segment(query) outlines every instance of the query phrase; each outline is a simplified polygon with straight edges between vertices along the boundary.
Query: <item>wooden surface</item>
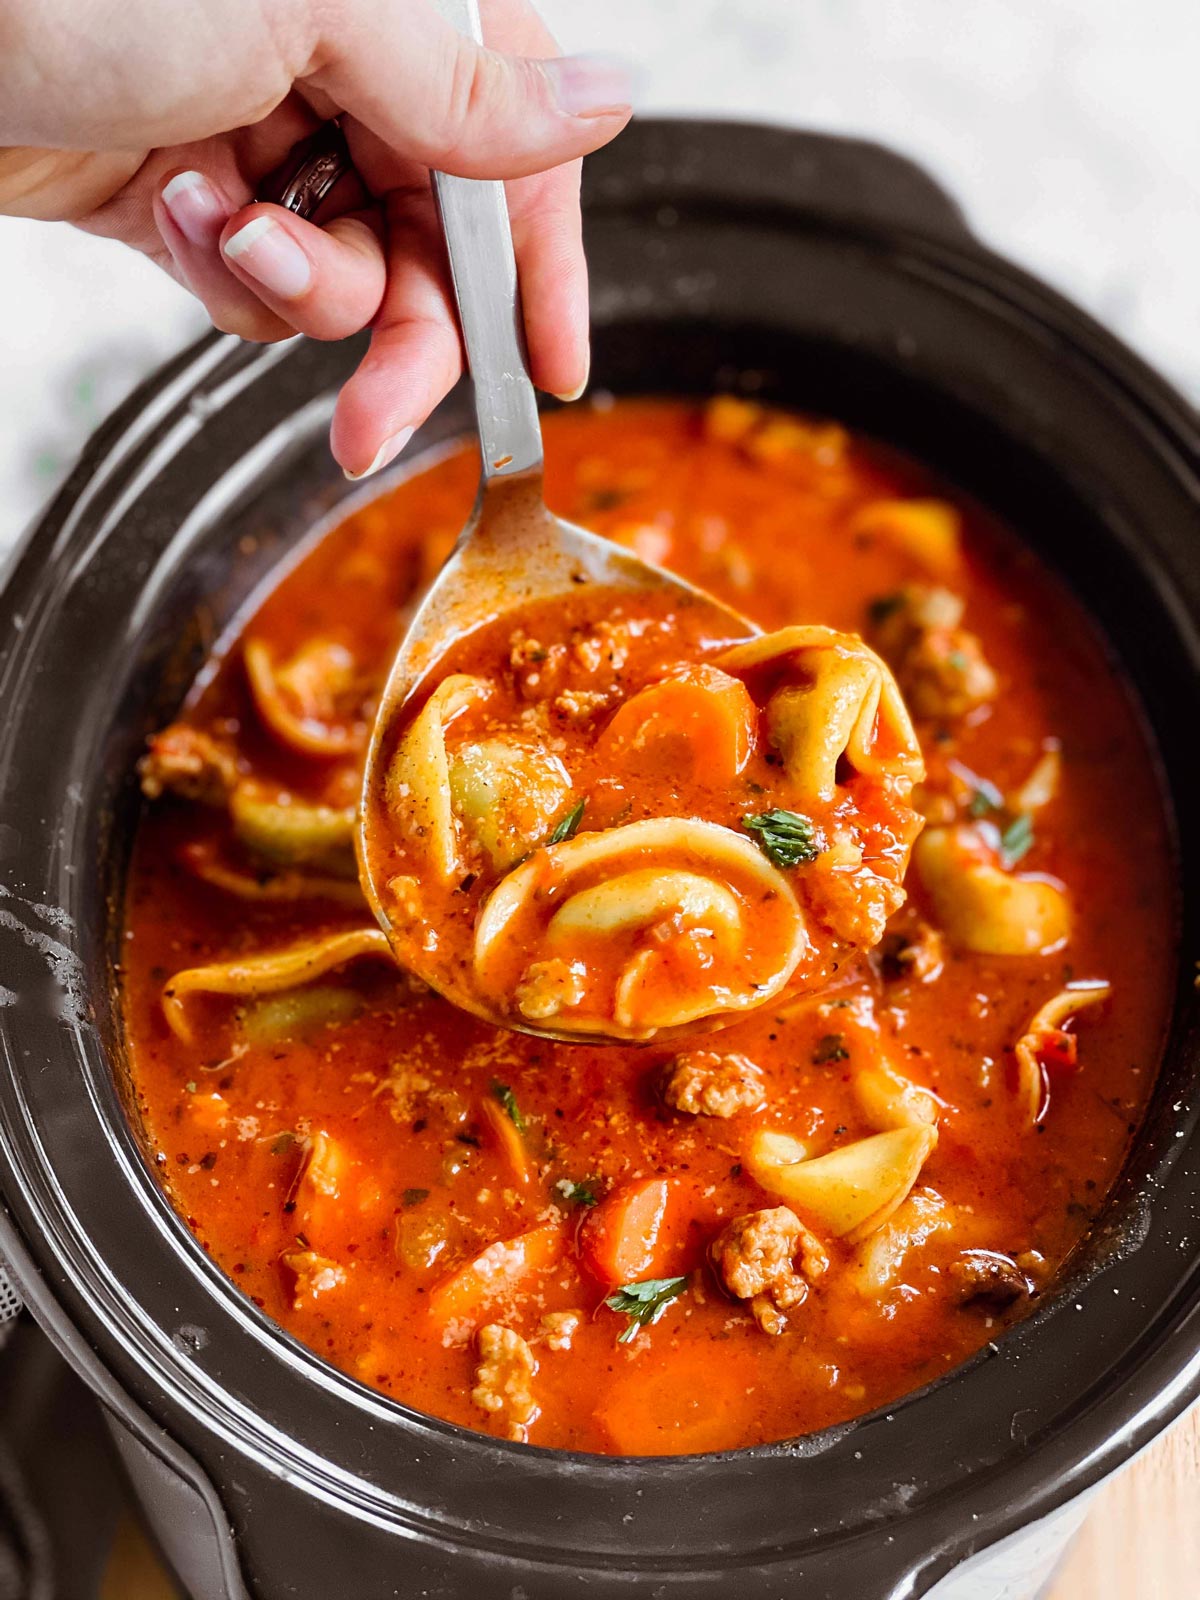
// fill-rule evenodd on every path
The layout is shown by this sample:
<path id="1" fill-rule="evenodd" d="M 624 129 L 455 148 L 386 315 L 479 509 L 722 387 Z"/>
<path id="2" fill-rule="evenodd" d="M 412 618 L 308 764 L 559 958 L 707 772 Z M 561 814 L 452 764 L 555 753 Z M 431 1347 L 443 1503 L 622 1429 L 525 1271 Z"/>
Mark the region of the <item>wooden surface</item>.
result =
<path id="1" fill-rule="evenodd" d="M 1143 1457 L 1103 1489 L 1046 1600 L 1195 1600 L 1200 1593 L 1200 1408 L 1185 1419 Z M 119 1531 L 100 1600 L 180 1600 L 132 1521 L 124 1521 Z M 355 1600 L 349 1592 L 338 1600 Z"/>
<path id="2" fill-rule="evenodd" d="M 1194 1600 L 1200 1593 L 1200 1409 L 1195 1409 L 1128 1469 L 1103 1488 L 1047 1600 Z"/>

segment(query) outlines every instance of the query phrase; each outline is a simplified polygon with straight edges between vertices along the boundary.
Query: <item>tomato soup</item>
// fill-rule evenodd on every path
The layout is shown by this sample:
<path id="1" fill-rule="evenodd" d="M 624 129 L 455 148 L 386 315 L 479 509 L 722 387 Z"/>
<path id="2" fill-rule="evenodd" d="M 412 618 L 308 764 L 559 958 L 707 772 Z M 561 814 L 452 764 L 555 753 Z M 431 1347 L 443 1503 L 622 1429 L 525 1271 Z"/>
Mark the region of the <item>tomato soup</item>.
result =
<path id="1" fill-rule="evenodd" d="M 635 615 L 616 594 L 580 594 L 553 614 L 507 617 L 465 642 L 446 670 L 485 685 L 439 722 L 441 859 L 402 803 L 393 814 L 394 875 L 417 902 L 411 925 L 511 997 L 516 1025 L 549 1023 L 556 1039 L 500 1029 L 449 1004 L 398 963 L 357 886 L 354 835 L 366 739 L 407 608 L 446 555 L 472 504 L 478 460 L 464 444 L 354 512 L 278 582 L 141 763 L 146 797 L 128 881 L 121 976 L 125 1025 L 143 1139 L 170 1198 L 205 1249 L 266 1315 L 337 1368 L 420 1411 L 509 1440 L 612 1454 L 671 1454 L 759 1444 L 846 1421 L 945 1374 L 1034 1306 L 1104 1203 L 1151 1089 L 1170 1004 L 1173 913 L 1169 827 L 1147 733 L 1088 619 L 1070 593 L 1015 537 L 917 466 L 825 422 L 724 398 L 701 404 L 631 399 L 547 416 L 547 497 L 555 510 L 701 585 L 787 645 L 693 638 L 684 618 Z"/>

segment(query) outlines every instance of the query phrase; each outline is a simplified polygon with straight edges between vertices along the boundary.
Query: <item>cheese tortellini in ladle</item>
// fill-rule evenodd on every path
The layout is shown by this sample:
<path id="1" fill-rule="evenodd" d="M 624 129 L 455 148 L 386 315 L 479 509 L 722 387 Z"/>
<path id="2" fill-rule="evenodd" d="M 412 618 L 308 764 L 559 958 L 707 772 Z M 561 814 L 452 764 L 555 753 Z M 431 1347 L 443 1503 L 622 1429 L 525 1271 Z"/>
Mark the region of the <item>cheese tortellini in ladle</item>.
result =
<path id="1" fill-rule="evenodd" d="M 580 621 L 567 603 L 552 612 L 499 619 L 465 642 L 410 715 L 400 714 L 379 782 L 365 797 L 363 848 L 386 930 L 399 959 L 455 1002 L 495 1022 L 567 1038 L 591 1036 L 644 1040 L 730 1023 L 786 990 L 820 988 L 849 948 L 869 948 L 904 899 L 903 878 L 920 819 L 909 803 L 923 764 L 908 715 L 888 667 L 856 636 L 817 626 L 793 627 L 733 644 L 687 638 L 687 615 L 641 614 L 630 598 L 582 596 Z"/>
<path id="2" fill-rule="evenodd" d="M 906 797 L 913 781 L 923 775 L 923 762 L 909 715 L 888 666 L 858 638 L 821 626 L 793 626 L 743 643 L 718 658 L 718 665 L 729 672 L 761 674 L 767 690 L 765 720 L 768 737 L 782 757 L 788 775 L 803 800 L 828 803 L 835 798 L 842 764 L 854 773 L 900 785 Z"/>
<path id="3" fill-rule="evenodd" d="M 708 1018 L 727 1017 L 764 1003 L 784 987 L 809 944 L 803 917 L 787 879 L 746 838 L 714 824 L 691 819 L 649 819 L 560 843 L 537 853 L 503 879 L 486 903 L 476 926 L 473 967 L 482 989 L 499 997 L 514 994 L 519 1017 L 566 1032 L 603 1031 L 625 1038 L 650 1038 Z"/>

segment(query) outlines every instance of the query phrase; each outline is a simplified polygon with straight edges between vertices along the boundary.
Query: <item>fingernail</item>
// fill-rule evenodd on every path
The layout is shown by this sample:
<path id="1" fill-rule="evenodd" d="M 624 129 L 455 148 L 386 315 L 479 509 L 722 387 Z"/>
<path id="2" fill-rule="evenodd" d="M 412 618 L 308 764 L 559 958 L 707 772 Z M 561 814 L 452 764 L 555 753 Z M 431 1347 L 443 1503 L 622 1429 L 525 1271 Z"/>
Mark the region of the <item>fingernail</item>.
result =
<path id="1" fill-rule="evenodd" d="M 188 241 L 197 245 L 211 244 L 230 214 L 229 208 L 204 175 L 197 171 L 188 170 L 175 175 L 163 188 L 161 195 L 164 206 L 175 225 Z"/>
<path id="2" fill-rule="evenodd" d="M 554 397 L 565 403 L 570 403 L 579 400 L 586 390 L 590 379 L 590 349 L 589 351 L 582 381 L 572 391 L 558 394 Z"/>
<path id="3" fill-rule="evenodd" d="M 344 469 L 344 476 L 351 481 L 359 481 L 375 473 L 393 460 L 404 448 L 413 436 L 414 428 L 410 426 L 400 430 L 386 439 L 380 447 L 375 457 L 367 468 L 359 472 L 354 472 Z"/>
<path id="4" fill-rule="evenodd" d="M 306 254 L 285 229 L 268 216 L 259 214 L 228 239 L 223 248 L 224 257 L 234 262 L 270 294 L 284 300 L 296 299 L 306 292 L 312 280 L 312 269 Z"/>
<path id="5" fill-rule="evenodd" d="M 602 54 L 585 54 L 550 59 L 542 63 L 558 105 L 568 115 L 586 118 L 627 110 L 633 100 L 633 78 L 629 65 L 619 57 Z"/>

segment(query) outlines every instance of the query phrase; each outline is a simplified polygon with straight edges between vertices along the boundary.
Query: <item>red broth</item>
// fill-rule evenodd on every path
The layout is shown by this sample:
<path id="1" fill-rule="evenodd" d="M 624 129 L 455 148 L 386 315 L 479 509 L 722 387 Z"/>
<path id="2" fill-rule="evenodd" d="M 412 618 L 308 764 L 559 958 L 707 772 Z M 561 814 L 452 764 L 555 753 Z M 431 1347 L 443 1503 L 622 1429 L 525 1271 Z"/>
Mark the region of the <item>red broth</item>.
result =
<path id="1" fill-rule="evenodd" d="M 136 841 L 125 910 L 124 1014 L 144 1138 L 173 1203 L 212 1257 L 268 1315 L 331 1363 L 411 1406 L 465 1426 L 548 1446 L 651 1455 L 727 1448 L 800 1434 L 871 1410 L 947 1372 L 1030 1308 L 1104 1202 L 1151 1089 L 1170 1003 L 1173 917 L 1169 831 L 1147 734 L 1084 613 L 1030 551 L 922 471 L 828 424 L 672 402 L 629 401 L 547 417 L 548 498 L 555 509 L 702 584 L 770 630 L 798 622 L 886 635 L 890 599 L 916 585 L 947 591 L 966 606 L 899 668 L 929 772 L 918 801 L 934 829 L 966 829 L 991 870 L 1063 887 L 1070 931 L 1045 954 L 983 954 L 946 935 L 947 905 L 911 867 L 908 902 L 877 949 L 845 960 L 825 992 L 761 1010 L 710 1036 L 658 1045 L 557 1043 L 496 1030 L 457 1011 L 402 975 L 368 937 L 360 953 L 300 984 L 300 968 L 263 980 L 260 957 L 371 926 L 345 853 L 366 727 L 411 595 L 443 559 L 473 500 L 477 458 L 464 447 L 347 518 L 268 597 L 143 768 L 146 788 L 177 791 L 147 807 Z M 756 1139 L 776 1130 L 818 1157 L 880 1133 L 861 1075 L 883 1067 L 936 1098 L 937 1141 L 890 1215 L 853 1234 L 794 1204 L 828 1270 L 797 1257 L 802 1299 L 762 1318 L 729 1281 L 730 1223 L 794 1203 L 750 1174 Z M 1039 1033 L 1033 1105 L 1014 1046 L 1064 982 L 1106 979 L 1111 996 Z M 252 980 L 226 996 L 172 983 L 180 971 L 250 962 Z M 248 687 L 247 643 L 276 671 L 277 715 Z M 946 679 L 974 672 L 976 650 L 995 680 L 973 704 Z M 615 1288 L 648 1280 L 667 1285 L 610 1307 Z M 906 521 L 895 501 L 942 508 Z M 684 1049 L 726 1062 L 683 1063 Z"/>

